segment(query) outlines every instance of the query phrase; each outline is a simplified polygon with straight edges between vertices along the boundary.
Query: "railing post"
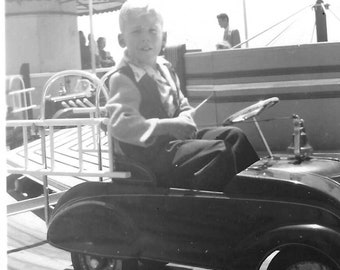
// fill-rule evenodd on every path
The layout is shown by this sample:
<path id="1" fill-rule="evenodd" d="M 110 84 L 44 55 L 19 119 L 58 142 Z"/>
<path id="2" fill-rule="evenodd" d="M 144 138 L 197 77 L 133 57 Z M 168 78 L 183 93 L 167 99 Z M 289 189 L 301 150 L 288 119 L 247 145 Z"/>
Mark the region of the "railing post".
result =
<path id="1" fill-rule="evenodd" d="M 20 69 L 20 73 L 22 76 L 25 86 L 25 88 L 31 88 L 30 73 L 30 68 L 29 63 L 25 63 L 23 64 L 22 64 Z M 24 99 L 27 101 L 27 106 L 31 106 L 32 104 L 30 93 L 26 92 L 28 93 L 24 93 L 25 97 Z M 32 109 L 29 109 L 27 112 L 27 119 L 33 119 L 33 113 Z"/>
<path id="2" fill-rule="evenodd" d="M 45 201 L 45 206 L 44 210 L 45 216 L 45 221 L 46 225 L 48 225 L 49 219 L 49 202 L 48 181 L 47 174 L 43 174 L 43 190 Z M 47 169 L 47 165 L 46 146 L 45 127 L 41 127 L 41 147 L 42 157 L 43 167 L 46 171 Z"/>

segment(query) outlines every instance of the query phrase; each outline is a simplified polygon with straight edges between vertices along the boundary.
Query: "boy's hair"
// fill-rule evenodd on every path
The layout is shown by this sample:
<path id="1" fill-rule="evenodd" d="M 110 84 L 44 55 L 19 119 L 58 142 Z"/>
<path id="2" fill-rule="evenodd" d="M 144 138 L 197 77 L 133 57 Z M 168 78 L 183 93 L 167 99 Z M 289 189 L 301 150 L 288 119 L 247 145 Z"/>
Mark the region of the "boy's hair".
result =
<path id="1" fill-rule="evenodd" d="M 163 18 L 157 6 L 153 1 L 141 0 L 127 0 L 122 6 L 120 10 L 119 18 L 119 22 L 120 30 L 123 33 L 126 22 L 130 19 L 131 16 L 136 17 L 147 14 L 151 14 L 155 15 L 163 27 Z"/>

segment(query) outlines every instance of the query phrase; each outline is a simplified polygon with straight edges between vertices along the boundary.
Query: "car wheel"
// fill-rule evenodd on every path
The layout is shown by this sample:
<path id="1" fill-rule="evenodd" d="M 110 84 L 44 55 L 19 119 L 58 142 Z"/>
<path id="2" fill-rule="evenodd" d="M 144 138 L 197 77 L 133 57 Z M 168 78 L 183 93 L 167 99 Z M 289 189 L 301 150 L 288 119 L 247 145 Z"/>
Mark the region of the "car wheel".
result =
<path id="1" fill-rule="evenodd" d="M 137 270 L 138 268 L 138 261 L 133 259 L 125 260 L 116 259 L 90 255 L 78 253 L 71 253 L 71 258 L 74 269 L 75 270 Z"/>
<path id="2" fill-rule="evenodd" d="M 267 270 L 340 270 L 323 255 L 316 252 L 312 250 L 288 250 L 290 249 L 281 251 L 273 258 L 268 267 Z"/>

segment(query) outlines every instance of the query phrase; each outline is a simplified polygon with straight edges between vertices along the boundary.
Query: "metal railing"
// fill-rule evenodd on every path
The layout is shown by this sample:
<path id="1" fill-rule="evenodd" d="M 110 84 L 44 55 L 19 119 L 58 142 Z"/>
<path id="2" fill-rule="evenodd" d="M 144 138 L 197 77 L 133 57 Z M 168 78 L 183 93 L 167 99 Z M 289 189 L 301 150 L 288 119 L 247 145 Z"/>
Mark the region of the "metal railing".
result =
<path id="1" fill-rule="evenodd" d="M 7 165 L 9 174 L 17 174 L 26 175 L 42 179 L 43 185 L 43 195 L 39 197 L 18 202 L 7 206 L 7 214 L 12 215 L 41 208 L 45 208 L 45 220 L 48 224 L 49 214 L 49 206 L 55 203 L 64 191 L 59 192 L 49 195 L 49 189 L 48 176 L 55 176 L 92 177 L 97 178 L 101 181 L 105 178 L 129 178 L 132 173 L 115 171 L 112 150 L 113 152 L 111 139 L 108 139 L 105 146 L 102 139 L 103 132 L 100 127 L 104 120 L 108 123 L 110 119 L 100 116 L 106 108 L 100 107 L 99 100 L 101 92 L 107 100 L 108 96 L 105 84 L 105 80 L 109 77 L 104 75 L 102 81 L 95 75 L 87 71 L 79 70 L 68 70 L 49 74 L 49 78 L 45 84 L 42 93 L 42 102 L 40 108 L 40 119 L 28 120 L 8 120 L 5 127 L 22 127 L 23 143 L 21 147 L 23 159 L 21 166 L 15 164 L 15 167 Z M 70 111 L 73 113 L 88 113 L 89 117 L 85 118 L 45 119 L 45 111 L 46 101 L 53 84 L 62 78 L 67 76 L 75 76 L 79 78 L 86 78 L 93 84 L 95 93 L 95 103 L 88 106 L 68 107 L 60 110 L 61 115 L 65 111 Z M 76 130 L 73 144 L 77 145 L 77 156 L 78 164 L 71 169 L 66 170 L 58 168 L 55 155 L 55 134 L 60 127 L 65 128 L 72 128 Z M 38 131 L 40 136 L 41 158 L 41 162 L 32 162 L 29 158 L 33 156 L 30 147 L 28 132 L 32 128 Z M 90 151 L 97 152 L 98 169 L 88 169 L 84 163 L 84 153 Z M 92 140 L 93 149 L 87 149 L 83 145 L 83 128 L 91 128 Z M 108 161 L 109 165 L 103 168 L 103 153 L 108 151 Z M 107 138 L 111 138 L 111 129 L 108 130 Z"/>
<path id="2" fill-rule="evenodd" d="M 48 222 L 49 212 L 49 198 L 48 175 L 61 176 L 96 177 L 100 178 L 104 177 L 113 178 L 128 178 L 131 176 L 130 172 L 123 172 L 115 171 L 112 165 L 114 162 L 111 148 L 112 144 L 108 142 L 108 148 L 100 147 L 103 151 L 107 150 L 109 154 L 108 156 L 109 168 L 99 168 L 96 170 L 89 170 L 84 167 L 84 154 L 87 150 L 83 148 L 82 141 L 82 128 L 85 126 L 96 127 L 95 137 L 95 141 L 99 141 L 98 139 L 101 135 L 100 125 L 106 118 L 76 118 L 72 119 L 55 119 L 33 120 L 10 120 L 6 122 L 6 127 L 22 127 L 23 133 L 23 144 L 22 148 L 24 155 L 24 159 L 23 166 L 19 167 L 11 167 L 7 169 L 8 173 L 13 174 L 19 174 L 30 175 L 43 178 L 44 204 L 41 206 L 41 200 L 37 199 L 36 203 L 40 204 L 40 208 L 45 207 L 45 214 L 46 222 Z M 60 169 L 55 165 L 55 128 L 59 127 L 71 127 L 76 128 L 76 145 L 78 145 L 77 157 L 78 165 L 75 169 L 70 170 Z M 28 127 L 34 127 L 39 130 L 41 143 L 41 164 L 34 162 L 30 163 L 30 146 L 27 137 Z M 12 205 L 7 206 L 10 209 L 16 209 L 15 212 L 11 211 L 7 214 L 12 215 L 16 213 L 21 213 L 25 211 L 31 211 L 33 206 L 34 209 L 39 208 L 39 205 L 30 203 L 26 209 L 21 201 L 22 208 L 18 209 Z M 103 164 L 102 155 L 98 155 L 98 164 Z M 111 133 L 109 128 L 108 136 L 110 139 Z"/>

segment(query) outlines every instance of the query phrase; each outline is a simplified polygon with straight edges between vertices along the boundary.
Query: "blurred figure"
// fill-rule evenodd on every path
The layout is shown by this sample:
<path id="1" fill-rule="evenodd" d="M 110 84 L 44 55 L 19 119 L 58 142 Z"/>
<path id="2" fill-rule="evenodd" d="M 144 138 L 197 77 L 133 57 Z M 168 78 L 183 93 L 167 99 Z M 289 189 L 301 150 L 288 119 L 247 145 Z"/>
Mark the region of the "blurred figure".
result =
<path id="1" fill-rule="evenodd" d="M 110 67 L 115 65 L 115 62 L 109 52 L 104 50 L 104 49 L 106 45 L 106 39 L 103 37 L 99 37 L 97 41 L 98 50 L 99 58 L 100 63 L 102 67 Z"/>
<path id="2" fill-rule="evenodd" d="M 93 49 L 95 56 L 95 64 L 97 68 L 98 68 L 102 67 L 100 61 L 99 53 L 97 45 L 97 41 L 96 43 L 95 38 L 90 34 L 92 33 L 88 34 L 88 47 L 90 51 L 91 54 L 91 48 L 93 45 Z"/>
<path id="3" fill-rule="evenodd" d="M 240 35 L 238 29 L 232 30 L 229 29 L 229 18 L 227 14 L 226 13 L 222 13 L 218 15 L 217 16 L 218 22 L 220 26 L 220 27 L 224 29 L 223 41 L 218 43 L 216 46 L 216 49 L 229 49 L 240 43 Z M 236 48 L 241 48 L 241 46 L 237 46 Z"/>
<path id="4" fill-rule="evenodd" d="M 81 68 L 84 69 L 90 69 L 91 67 L 91 55 L 90 51 L 89 46 L 86 46 L 86 39 L 84 33 L 81 31 L 79 31 L 80 52 L 81 54 Z"/>

